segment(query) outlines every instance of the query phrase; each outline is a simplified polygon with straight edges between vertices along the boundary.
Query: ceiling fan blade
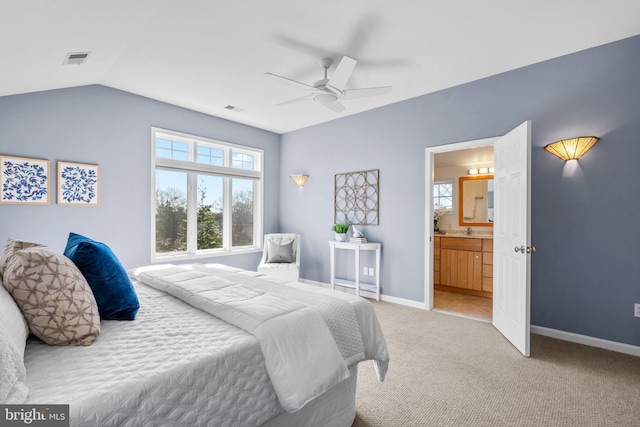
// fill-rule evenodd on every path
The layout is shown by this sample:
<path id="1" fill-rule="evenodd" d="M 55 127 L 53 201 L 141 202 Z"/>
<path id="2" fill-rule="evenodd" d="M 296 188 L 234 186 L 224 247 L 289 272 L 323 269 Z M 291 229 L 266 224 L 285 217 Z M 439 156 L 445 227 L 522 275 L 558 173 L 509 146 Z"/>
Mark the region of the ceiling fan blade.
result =
<path id="1" fill-rule="evenodd" d="M 302 41 L 299 37 L 295 38 L 282 35 L 277 35 L 272 38 L 278 44 L 294 51 L 315 59 L 320 58 L 329 58 L 339 56 L 337 52 L 324 49 L 316 45 Z"/>
<path id="2" fill-rule="evenodd" d="M 281 76 L 271 73 L 264 73 L 264 76 L 276 80 L 280 82 L 291 86 L 303 88 L 307 90 L 316 90 L 316 88 L 310 85 L 303 83 Z"/>
<path id="3" fill-rule="evenodd" d="M 378 96 L 387 94 L 392 92 L 392 86 L 386 86 L 384 87 L 366 88 L 344 90 L 341 99 L 346 100 L 368 97 Z"/>
<path id="4" fill-rule="evenodd" d="M 344 105 L 336 101 L 337 102 L 327 103 L 317 103 L 335 112 L 339 113 L 345 111 L 346 109 Z"/>
<path id="5" fill-rule="evenodd" d="M 280 106 L 292 104 L 312 99 L 313 95 L 314 94 L 310 94 L 305 96 L 297 98 L 296 98 L 278 103 L 276 106 Z"/>
<path id="6" fill-rule="evenodd" d="M 332 76 L 327 83 L 327 86 L 340 92 L 342 92 L 346 86 L 350 77 L 354 70 L 358 60 L 356 60 L 347 56 L 343 56 Z"/>

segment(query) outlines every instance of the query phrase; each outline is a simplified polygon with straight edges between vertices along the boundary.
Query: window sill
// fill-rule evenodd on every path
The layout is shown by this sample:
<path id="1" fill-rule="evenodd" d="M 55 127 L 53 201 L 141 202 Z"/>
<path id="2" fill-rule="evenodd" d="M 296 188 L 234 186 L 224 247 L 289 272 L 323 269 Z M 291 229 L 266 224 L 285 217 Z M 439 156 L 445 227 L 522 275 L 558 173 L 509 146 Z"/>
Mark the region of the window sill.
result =
<path id="1" fill-rule="evenodd" d="M 190 253 L 170 254 L 158 256 L 152 256 L 151 263 L 168 263 L 193 260 L 201 260 L 226 256 L 243 255 L 254 253 L 260 253 L 264 250 L 260 248 L 254 247 L 245 248 L 221 251 L 213 251 L 200 253 L 196 254 Z"/>

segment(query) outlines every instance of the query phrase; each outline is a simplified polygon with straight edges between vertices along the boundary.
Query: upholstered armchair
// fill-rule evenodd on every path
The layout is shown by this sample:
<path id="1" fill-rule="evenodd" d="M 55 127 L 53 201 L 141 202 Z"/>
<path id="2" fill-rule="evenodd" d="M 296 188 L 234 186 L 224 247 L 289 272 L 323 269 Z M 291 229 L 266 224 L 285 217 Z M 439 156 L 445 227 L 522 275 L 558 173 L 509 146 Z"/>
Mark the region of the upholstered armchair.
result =
<path id="1" fill-rule="evenodd" d="M 275 276 L 288 281 L 298 281 L 300 272 L 300 235 L 288 233 L 276 233 L 272 234 L 265 234 L 264 239 L 264 244 L 263 255 L 259 265 L 257 271 L 266 275 Z"/>

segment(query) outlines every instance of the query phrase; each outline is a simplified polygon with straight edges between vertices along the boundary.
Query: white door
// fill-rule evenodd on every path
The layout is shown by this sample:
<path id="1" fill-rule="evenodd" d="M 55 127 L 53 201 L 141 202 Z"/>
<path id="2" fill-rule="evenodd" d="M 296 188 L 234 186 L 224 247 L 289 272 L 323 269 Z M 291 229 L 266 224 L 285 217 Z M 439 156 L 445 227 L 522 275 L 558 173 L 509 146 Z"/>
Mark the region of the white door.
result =
<path id="1" fill-rule="evenodd" d="M 529 356 L 530 348 L 530 193 L 530 152 L 531 122 L 527 121 L 494 143 L 494 188 L 495 194 L 494 261 L 493 325 L 525 356 Z"/>

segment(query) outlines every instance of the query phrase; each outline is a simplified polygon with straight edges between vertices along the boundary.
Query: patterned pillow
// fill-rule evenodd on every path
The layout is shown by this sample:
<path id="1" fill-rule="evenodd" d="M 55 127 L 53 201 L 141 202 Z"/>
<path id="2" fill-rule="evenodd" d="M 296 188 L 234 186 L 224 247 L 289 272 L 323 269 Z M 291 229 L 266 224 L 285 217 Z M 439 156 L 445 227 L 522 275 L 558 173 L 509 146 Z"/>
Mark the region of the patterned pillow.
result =
<path id="1" fill-rule="evenodd" d="M 4 271 L 9 260 L 14 253 L 19 250 L 24 249 L 31 247 L 44 247 L 44 245 L 28 242 L 16 240 L 12 238 L 8 238 L 6 242 L 0 255 L 0 279 L 3 277 Z"/>
<path id="2" fill-rule="evenodd" d="M 32 333 L 49 345 L 90 345 L 100 333 L 100 321 L 97 305 L 92 292 L 78 268 L 66 257 L 47 248 L 33 247 L 16 251 L 7 264 L 4 276 L 4 284 L 22 311 Z"/>

